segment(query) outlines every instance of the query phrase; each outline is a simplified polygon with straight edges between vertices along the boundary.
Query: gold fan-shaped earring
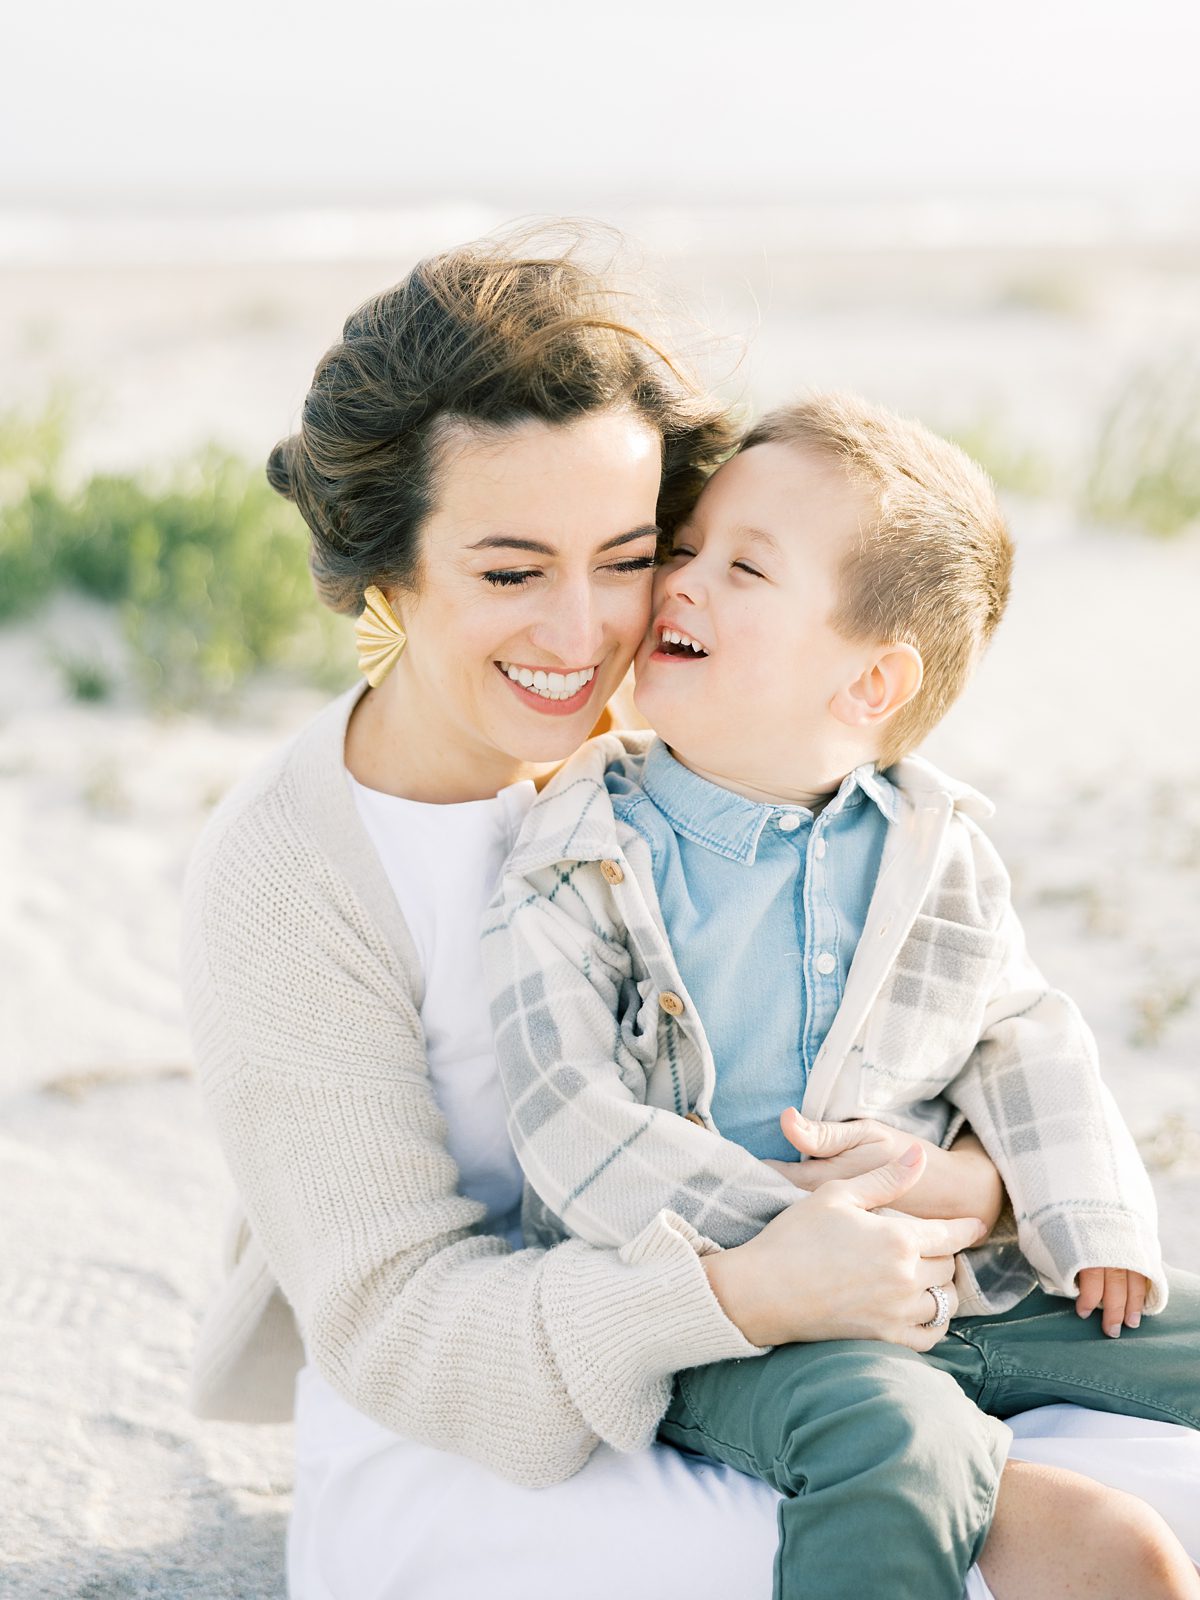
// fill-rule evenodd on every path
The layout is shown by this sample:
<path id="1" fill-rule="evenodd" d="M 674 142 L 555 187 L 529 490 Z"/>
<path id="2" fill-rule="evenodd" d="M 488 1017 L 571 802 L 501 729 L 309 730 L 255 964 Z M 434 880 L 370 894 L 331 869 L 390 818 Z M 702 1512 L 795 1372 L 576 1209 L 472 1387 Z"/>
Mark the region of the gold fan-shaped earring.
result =
<path id="1" fill-rule="evenodd" d="M 378 687 L 395 665 L 406 645 L 407 637 L 385 595 L 377 586 L 371 585 L 364 591 L 364 609 L 355 626 L 359 668 L 371 687 Z"/>

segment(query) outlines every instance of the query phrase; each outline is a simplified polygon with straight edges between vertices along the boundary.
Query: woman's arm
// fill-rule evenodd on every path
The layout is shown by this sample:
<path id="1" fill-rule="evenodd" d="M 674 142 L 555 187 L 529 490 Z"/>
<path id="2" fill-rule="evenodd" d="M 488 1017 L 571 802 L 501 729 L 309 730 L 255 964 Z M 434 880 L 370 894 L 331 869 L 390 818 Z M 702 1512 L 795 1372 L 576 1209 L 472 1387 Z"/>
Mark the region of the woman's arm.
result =
<path id="1" fill-rule="evenodd" d="M 258 1246 L 294 1313 L 309 1359 L 354 1406 L 403 1435 L 475 1458 L 513 1481 L 531 1485 L 553 1483 L 577 1471 L 600 1440 L 626 1450 L 651 1441 L 678 1368 L 758 1352 L 720 1308 L 701 1265 L 702 1241 L 677 1218 L 655 1217 L 619 1252 L 572 1241 L 550 1251 L 518 1250 L 479 1231 L 483 1207 L 457 1193 L 458 1177 L 426 1070 L 421 1027 L 406 974 L 386 938 L 329 863 L 317 858 L 282 810 L 215 831 L 196 853 L 185 904 L 184 984 L 200 1082 Z M 230 1327 L 229 1343 L 250 1342 L 245 1330 Z"/>
<path id="2" fill-rule="evenodd" d="M 899 1159 L 857 1176 L 825 1183 L 805 1205 L 788 1208 L 745 1245 L 713 1256 L 704 1263 L 714 1290 L 732 1319 L 753 1339 L 767 1343 L 853 1338 L 881 1339 L 921 1351 L 931 1349 L 945 1331 L 927 1326 L 932 1304 L 927 1291 L 933 1284 L 946 1288 L 951 1316 L 957 1311 L 954 1256 L 984 1237 L 979 1219 L 925 1220 L 894 1214 L 906 1193 L 919 1180 L 927 1154 L 919 1141 L 913 1141 Z M 879 1206 L 894 1208 L 891 1215 L 874 1215 Z"/>

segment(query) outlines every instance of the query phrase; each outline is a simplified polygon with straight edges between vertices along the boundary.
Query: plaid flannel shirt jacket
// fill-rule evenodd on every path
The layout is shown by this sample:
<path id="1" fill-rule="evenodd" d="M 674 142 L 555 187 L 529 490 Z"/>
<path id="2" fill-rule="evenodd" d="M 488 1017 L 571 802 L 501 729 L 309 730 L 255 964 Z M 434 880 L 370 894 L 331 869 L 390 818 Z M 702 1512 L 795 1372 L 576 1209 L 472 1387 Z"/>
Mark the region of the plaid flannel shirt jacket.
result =
<path id="1" fill-rule="evenodd" d="M 947 1148 L 968 1121 L 1002 1175 L 1010 1204 L 988 1241 L 958 1257 L 959 1317 L 1008 1310 L 1038 1283 L 1050 1293 L 1074 1297 L 1076 1272 L 1090 1266 L 1127 1267 L 1151 1279 L 1145 1311 L 1160 1312 L 1167 1298 L 1152 1188 L 1127 1126 L 1100 1076 L 1094 1040 L 1073 1002 L 1048 986 L 1027 953 L 1002 862 L 977 823 L 994 809 L 982 796 L 911 756 L 888 771 L 901 796 L 901 817 L 889 830 L 874 894 L 838 1013 L 813 1065 L 800 1110 L 811 1119 L 878 1118 Z M 709 1113 L 717 1067 L 671 950 L 654 887 L 649 848 L 640 833 L 615 818 L 603 775 L 614 760 L 635 778 L 652 735 L 622 732 L 590 740 L 534 801 L 484 921 L 483 954 L 511 1136 L 527 1180 L 524 1213 L 527 1244 L 550 1244 L 571 1235 L 600 1246 L 622 1246 L 664 1208 L 720 1247 L 737 1246 L 806 1193 L 718 1132 Z"/>

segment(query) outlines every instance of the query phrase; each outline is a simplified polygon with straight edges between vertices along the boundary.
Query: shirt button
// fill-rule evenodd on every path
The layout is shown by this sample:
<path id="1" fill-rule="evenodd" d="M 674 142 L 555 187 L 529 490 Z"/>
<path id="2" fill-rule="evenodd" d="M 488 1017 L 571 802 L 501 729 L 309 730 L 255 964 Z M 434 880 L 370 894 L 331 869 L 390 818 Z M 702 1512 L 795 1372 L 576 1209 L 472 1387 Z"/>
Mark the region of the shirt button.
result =
<path id="1" fill-rule="evenodd" d="M 824 859 L 827 849 L 827 845 L 824 838 L 820 838 L 815 843 L 814 848 L 814 852 L 816 859 L 820 860 Z"/>
<path id="2" fill-rule="evenodd" d="M 696 1111 L 690 1111 L 685 1115 L 685 1119 L 703 1128 L 705 1124 L 703 1120 Z"/>
<path id="3" fill-rule="evenodd" d="M 817 958 L 815 963 L 816 969 L 821 975 L 829 975 L 835 970 L 836 964 L 835 956 L 828 952 L 822 952 Z"/>
<path id="4" fill-rule="evenodd" d="M 658 997 L 660 1008 L 666 1013 L 674 1017 L 680 1016 L 684 1010 L 684 1004 L 678 995 L 671 991 L 663 991 Z"/>
<path id="5" fill-rule="evenodd" d="M 602 874 L 609 884 L 617 885 L 623 882 L 624 874 L 623 870 L 619 864 L 612 860 L 604 860 L 599 864 Z"/>
<path id="6" fill-rule="evenodd" d="M 800 825 L 800 820 L 799 816 L 793 813 L 783 813 L 778 820 L 778 825 L 781 830 L 787 832 L 795 831 Z"/>

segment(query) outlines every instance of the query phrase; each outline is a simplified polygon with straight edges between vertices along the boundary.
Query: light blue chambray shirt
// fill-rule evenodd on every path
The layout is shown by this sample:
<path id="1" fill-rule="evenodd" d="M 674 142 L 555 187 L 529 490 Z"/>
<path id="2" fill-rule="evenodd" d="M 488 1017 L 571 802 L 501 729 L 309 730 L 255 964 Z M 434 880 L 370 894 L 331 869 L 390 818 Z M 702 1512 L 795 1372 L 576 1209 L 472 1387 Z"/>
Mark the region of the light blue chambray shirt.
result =
<path id="1" fill-rule="evenodd" d="M 648 751 L 639 779 L 629 777 L 621 761 L 610 767 L 605 779 L 617 817 L 633 826 L 651 846 L 654 879 L 670 943 L 713 1050 L 717 1075 L 712 1114 L 720 1133 L 760 1158 L 798 1159 L 779 1127 L 780 1111 L 801 1101 L 808 1074 L 837 1010 L 874 889 L 888 824 L 897 819 L 897 789 L 870 764 L 854 769 L 816 818 L 808 808 L 757 803 L 715 785 L 684 767 L 657 738 Z"/>

